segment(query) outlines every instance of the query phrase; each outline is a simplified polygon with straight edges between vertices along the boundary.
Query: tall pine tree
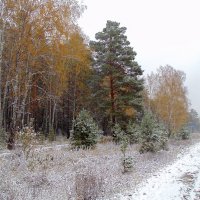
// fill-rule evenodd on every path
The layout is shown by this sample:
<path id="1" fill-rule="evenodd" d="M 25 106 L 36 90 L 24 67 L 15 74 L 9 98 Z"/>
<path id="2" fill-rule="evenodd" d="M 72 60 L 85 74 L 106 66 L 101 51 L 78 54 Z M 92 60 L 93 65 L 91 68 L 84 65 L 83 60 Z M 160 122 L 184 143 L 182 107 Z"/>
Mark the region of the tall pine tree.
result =
<path id="1" fill-rule="evenodd" d="M 102 32 L 99 32 L 95 35 L 96 41 L 91 41 L 90 46 L 93 52 L 94 60 L 94 64 L 95 76 L 93 84 L 94 90 L 94 95 L 95 103 L 97 104 L 96 108 L 98 108 L 101 113 L 104 131 L 108 130 L 112 127 L 117 123 L 124 126 L 124 122 L 127 122 L 130 118 L 134 118 L 142 109 L 142 97 L 141 92 L 143 89 L 143 80 L 140 78 L 143 73 L 142 69 L 135 60 L 136 53 L 130 45 L 130 42 L 127 40 L 127 36 L 125 35 L 126 29 L 125 27 L 120 27 L 120 23 L 115 22 L 111 21 L 107 21 L 106 27 L 104 28 Z"/>

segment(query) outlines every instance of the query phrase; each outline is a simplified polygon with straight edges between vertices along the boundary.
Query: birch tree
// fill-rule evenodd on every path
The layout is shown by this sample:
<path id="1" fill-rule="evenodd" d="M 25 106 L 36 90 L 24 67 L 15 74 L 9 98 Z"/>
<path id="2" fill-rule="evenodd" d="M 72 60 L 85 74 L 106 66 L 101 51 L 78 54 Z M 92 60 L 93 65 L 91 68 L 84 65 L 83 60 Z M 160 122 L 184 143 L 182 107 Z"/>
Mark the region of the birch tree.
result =
<path id="1" fill-rule="evenodd" d="M 169 134 L 169 136 L 176 133 L 183 126 L 187 123 L 188 117 L 188 104 L 187 91 L 184 83 L 186 76 L 184 72 L 177 70 L 172 67 L 168 65 L 163 67 L 162 66 L 158 69 L 156 73 L 153 73 L 147 77 L 147 89 L 149 96 L 149 105 L 153 113 L 155 113 L 158 119 L 159 119 L 165 124 Z"/>
<path id="2" fill-rule="evenodd" d="M 5 7 L 7 20 L 4 41 L 0 45 L 6 44 L 1 52 L 2 82 L 1 88 L 4 94 L 3 101 L 4 125 L 8 130 L 12 127 L 17 127 L 22 128 L 30 123 L 30 119 L 34 117 L 34 127 L 37 129 L 42 129 L 47 132 L 52 127 L 56 129 L 58 111 L 65 108 L 59 107 L 61 99 L 68 86 L 69 71 L 75 67 L 67 64 L 70 56 L 74 60 L 78 60 L 77 69 L 83 66 L 88 66 L 88 49 L 83 40 L 79 40 L 80 45 L 71 42 L 76 34 L 81 37 L 81 31 L 77 24 L 77 20 L 83 11 L 83 6 L 75 0 L 64 1 L 52 0 L 47 1 L 33 0 L 5 0 Z M 83 47 L 80 54 L 81 45 Z M 2 29 L 2 20 L 1 22 L 1 31 Z M 78 74 L 75 73 L 74 78 Z M 72 48 L 74 51 L 72 54 Z M 4 61 L 2 64 L 2 58 Z M 83 62 L 87 63 L 84 65 Z"/>

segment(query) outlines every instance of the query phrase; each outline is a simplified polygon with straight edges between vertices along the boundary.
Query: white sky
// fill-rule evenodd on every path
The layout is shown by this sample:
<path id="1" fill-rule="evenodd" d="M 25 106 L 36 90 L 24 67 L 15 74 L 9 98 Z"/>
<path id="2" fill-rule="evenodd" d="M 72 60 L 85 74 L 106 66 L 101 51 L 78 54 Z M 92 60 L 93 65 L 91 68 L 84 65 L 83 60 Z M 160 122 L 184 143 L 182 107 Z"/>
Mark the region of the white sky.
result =
<path id="1" fill-rule="evenodd" d="M 145 74 L 156 70 L 161 65 L 163 66 L 168 64 L 185 72 L 187 76 L 186 86 L 188 87 L 189 98 L 192 104 L 192 107 L 200 113 L 200 82 L 198 82 L 200 75 L 200 0 L 119 0 L 83 0 L 83 2 L 87 7 L 87 9 L 79 21 L 79 24 L 82 28 L 84 32 L 91 40 L 95 40 L 95 33 L 101 31 L 106 25 L 107 20 L 119 21 L 121 26 L 127 27 L 127 35 L 131 45 L 137 53 L 136 60 L 142 67 L 143 70 L 145 70 Z"/>

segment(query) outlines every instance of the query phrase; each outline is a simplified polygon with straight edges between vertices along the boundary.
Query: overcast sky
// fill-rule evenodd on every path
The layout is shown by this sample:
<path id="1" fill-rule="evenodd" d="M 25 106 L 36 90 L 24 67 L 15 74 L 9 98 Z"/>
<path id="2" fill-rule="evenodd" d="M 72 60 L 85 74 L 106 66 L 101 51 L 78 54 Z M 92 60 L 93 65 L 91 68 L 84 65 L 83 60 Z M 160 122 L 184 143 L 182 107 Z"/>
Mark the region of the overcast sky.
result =
<path id="1" fill-rule="evenodd" d="M 95 33 L 102 31 L 106 24 L 106 20 L 110 20 L 120 22 L 120 25 L 127 27 L 127 35 L 131 45 L 137 53 L 136 60 L 142 67 L 146 74 L 156 70 L 159 66 L 168 64 L 177 69 L 184 71 L 187 77 L 186 83 L 192 107 L 200 113 L 200 50 L 200 0 L 119 0 L 83 0 L 83 3 L 87 6 L 87 10 L 84 13 L 79 22 L 85 34 L 93 41 L 95 37 Z"/>

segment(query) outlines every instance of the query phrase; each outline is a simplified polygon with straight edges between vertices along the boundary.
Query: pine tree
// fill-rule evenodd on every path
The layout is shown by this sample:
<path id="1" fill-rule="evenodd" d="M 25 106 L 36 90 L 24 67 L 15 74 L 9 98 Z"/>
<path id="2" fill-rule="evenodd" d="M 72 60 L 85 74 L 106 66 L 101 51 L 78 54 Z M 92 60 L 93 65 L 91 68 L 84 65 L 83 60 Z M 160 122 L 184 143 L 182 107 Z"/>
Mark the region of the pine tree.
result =
<path id="1" fill-rule="evenodd" d="M 93 119 L 90 115 L 88 111 L 84 110 L 82 110 L 77 117 L 74 122 L 73 130 L 71 132 L 72 137 L 71 138 L 71 143 L 72 147 L 83 148 L 95 147 L 97 140 L 98 135 L 100 132 L 96 124 Z"/>
<path id="2" fill-rule="evenodd" d="M 162 128 L 160 124 L 158 124 L 151 113 L 146 113 L 143 118 L 141 125 L 141 140 L 140 153 L 149 152 L 155 152 L 161 149 L 166 149 L 167 145 L 167 132 Z"/>
<path id="3" fill-rule="evenodd" d="M 199 132 L 200 130 L 200 119 L 198 113 L 195 109 L 191 109 L 188 114 L 189 114 L 188 118 L 188 122 L 187 126 L 190 131 L 193 132 Z"/>
<path id="4" fill-rule="evenodd" d="M 127 36 L 125 35 L 126 29 L 125 27 L 120 27 L 120 23 L 115 22 L 111 21 L 107 21 L 106 28 L 104 28 L 102 32 L 98 32 L 95 36 L 97 41 L 91 41 L 90 44 L 94 57 L 94 64 L 95 76 L 93 84 L 94 92 L 94 98 L 98 108 L 103 114 L 104 121 L 109 121 L 109 124 L 113 127 L 116 122 L 122 124 L 123 120 L 125 123 L 130 118 L 134 116 L 137 112 L 142 110 L 142 99 L 141 92 L 143 89 L 143 81 L 140 77 L 143 73 L 142 69 L 135 60 L 136 53 L 130 45 L 130 43 L 127 39 Z"/>

